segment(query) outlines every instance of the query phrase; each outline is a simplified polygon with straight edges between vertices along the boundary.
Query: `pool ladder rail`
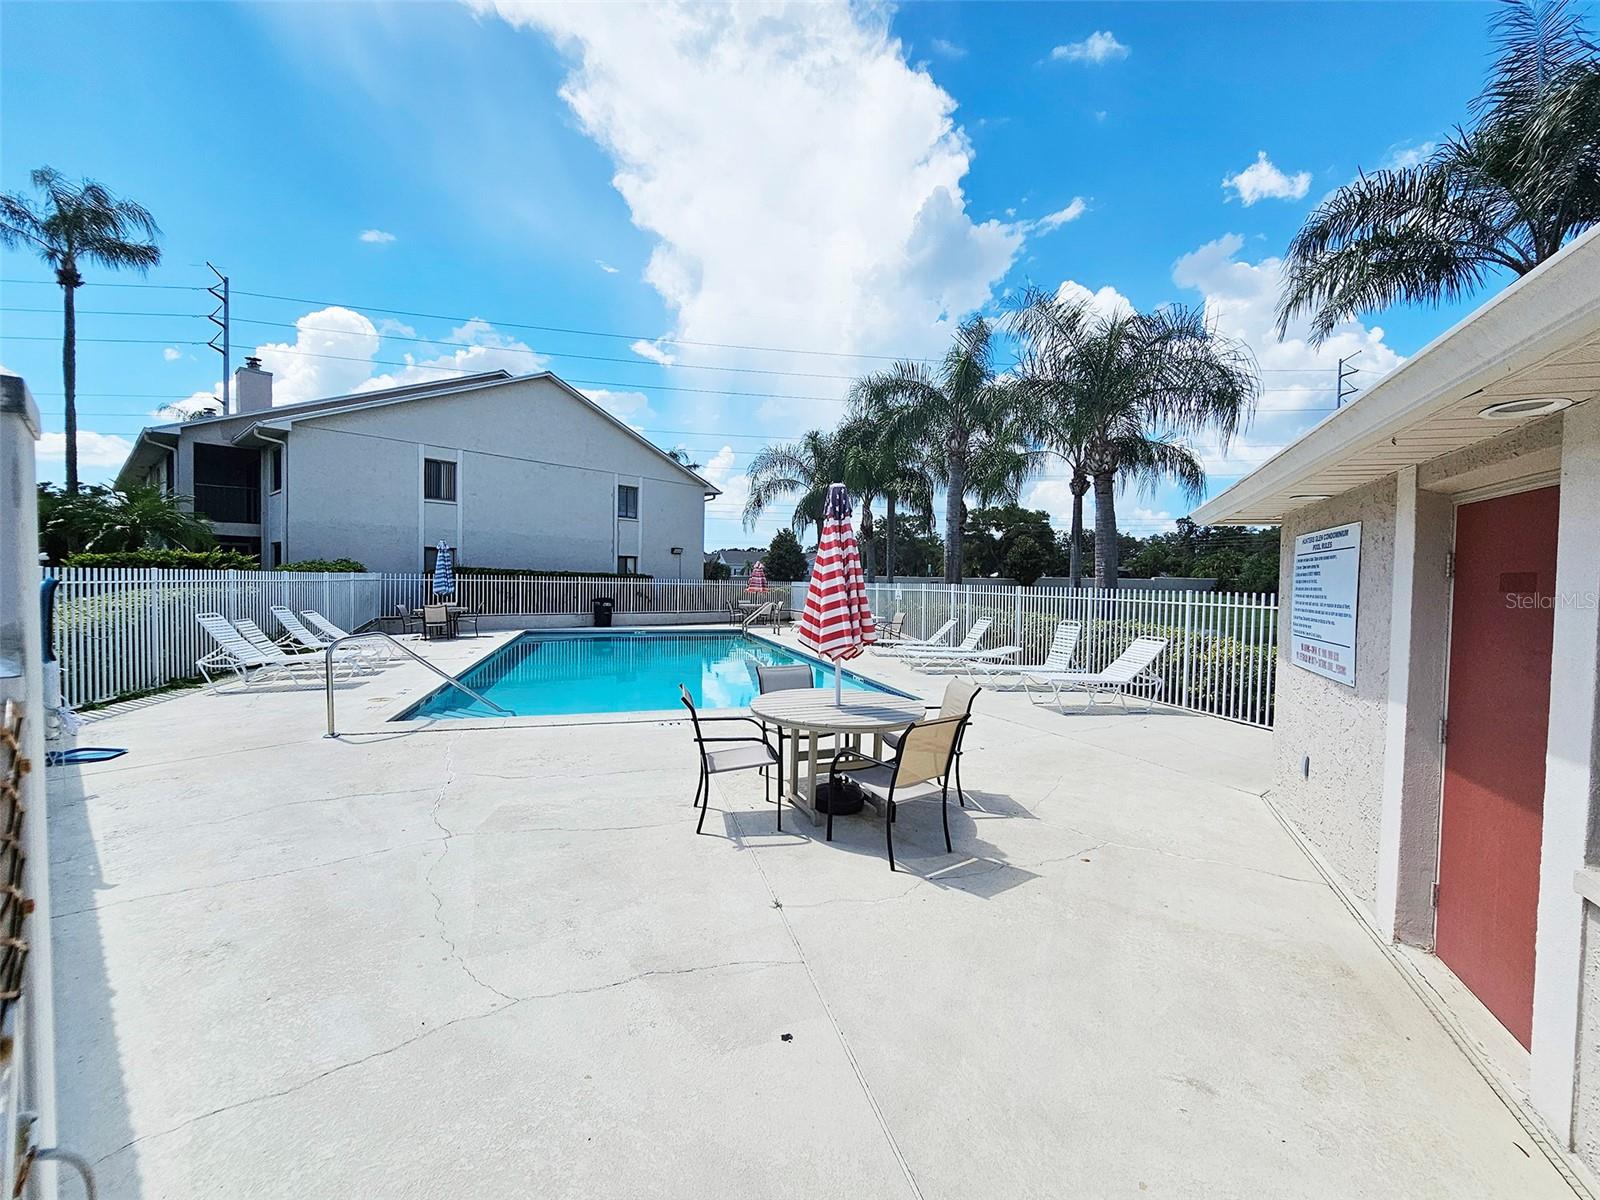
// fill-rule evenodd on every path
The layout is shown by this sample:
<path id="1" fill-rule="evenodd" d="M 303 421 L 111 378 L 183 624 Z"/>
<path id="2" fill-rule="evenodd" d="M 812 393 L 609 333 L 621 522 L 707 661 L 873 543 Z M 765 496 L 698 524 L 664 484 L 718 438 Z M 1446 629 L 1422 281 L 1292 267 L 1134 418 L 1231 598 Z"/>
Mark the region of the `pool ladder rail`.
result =
<path id="1" fill-rule="evenodd" d="M 336 726 L 333 660 L 334 651 L 341 646 L 357 641 L 380 638 L 425 667 L 478 702 L 504 716 L 517 715 L 488 699 L 459 679 L 447 673 L 386 633 L 377 630 L 356 633 L 335 639 L 324 647 L 327 730 L 325 737 L 337 738 Z"/>

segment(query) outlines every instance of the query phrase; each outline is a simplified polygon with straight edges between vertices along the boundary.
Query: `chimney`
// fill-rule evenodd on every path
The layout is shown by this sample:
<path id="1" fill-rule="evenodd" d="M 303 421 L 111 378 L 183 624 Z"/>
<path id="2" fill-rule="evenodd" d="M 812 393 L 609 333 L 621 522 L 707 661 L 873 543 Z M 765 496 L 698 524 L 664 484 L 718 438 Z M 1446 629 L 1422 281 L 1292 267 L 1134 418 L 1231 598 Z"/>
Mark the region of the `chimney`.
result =
<path id="1" fill-rule="evenodd" d="M 233 390 L 234 414 L 240 414 L 269 410 L 273 406 L 271 372 L 262 369 L 260 358 L 250 355 L 245 361 L 246 365 L 235 370 Z"/>

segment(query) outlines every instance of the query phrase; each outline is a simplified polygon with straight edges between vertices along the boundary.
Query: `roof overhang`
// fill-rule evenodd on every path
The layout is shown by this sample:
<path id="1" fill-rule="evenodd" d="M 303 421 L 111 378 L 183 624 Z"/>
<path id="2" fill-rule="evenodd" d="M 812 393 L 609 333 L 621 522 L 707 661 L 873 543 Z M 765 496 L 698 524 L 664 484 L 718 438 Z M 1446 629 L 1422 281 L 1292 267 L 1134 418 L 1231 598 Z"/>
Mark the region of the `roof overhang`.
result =
<path id="1" fill-rule="evenodd" d="M 179 445 L 181 435 L 178 426 L 145 427 L 141 430 L 128 457 L 114 479 L 116 485 L 121 486 L 136 480 Z"/>
<path id="2" fill-rule="evenodd" d="M 1486 407 L 1556 396 L 1579 404 L 1600 395 L 1600 227 L 1588 232 L 1504 290 L 1350 404 L 1343 407 L 1244 478 L 1195 510 L 1191 517 L 1200 524 L 1277 524 L 1291 511 L 1493 437 L 1547 413 L 1533 412 L 1519 418 L 1490 420 L 1481 415 Z"/>

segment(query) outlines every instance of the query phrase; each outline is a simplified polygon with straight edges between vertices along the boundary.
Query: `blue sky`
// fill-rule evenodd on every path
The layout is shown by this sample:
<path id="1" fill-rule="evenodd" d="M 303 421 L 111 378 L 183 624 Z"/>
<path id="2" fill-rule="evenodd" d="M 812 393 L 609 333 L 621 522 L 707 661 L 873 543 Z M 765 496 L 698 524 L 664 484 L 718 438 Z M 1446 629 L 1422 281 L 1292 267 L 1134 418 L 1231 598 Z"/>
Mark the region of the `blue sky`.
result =
<path id="1" fill-rule="evenodd" d="M 221 374 L 206 341 L 208 259 L 233 279 L 235 360 L 262 347 L 282 401 L 489 366 L 557 370 L 663 446 L 684 445 L 728 494 L 710 507 L 707 547 L 765 542 L 788 514 L 775 510 L 750 533 L 738 522 L 745 462 L 764 442 L 834 422 L 850 377 L 896 356 L 937 355 L 965 312 L 998 312 L 1022 286 L 1082 288 L 1100 304 L 1209 303 L 1222 329 L 1250 341 L 1264 368 L 1262 410 L 1247 437 L 1224 453 L 1203 444 L 1215 492 L 1326 414 L 1337 356 L 1361 348 L 1366 384 L 1442 331 L 1465 310 L 1412 309 L 1362 316 L 1320 351 L 1269 335 L 1277 257 L 1311 205 L 1356 172 L 1414 155 L 1464 118 L 1488 63 L 1487 4 L 926 4 L 886 7 L 530 6 L 478 0 L 471 4 L 7 4 L 0 20 L 0 189 L 19 190 L 38 163 L 98 179 L 149 206 L 162 225 L 165 263 L 145 279 L 94 272 L 80 295 L 79 401 L 86 477 L 109 478 L 134 434 L 162 405 L 211 391 Z M 59 293 L 40 263 L 13 252 L 0 258 L 0 364 L 27 377 L 54 432 L 60 425 Z M 1123 528 L 1143 535 L 1190 507 L 1163 491 L 1119 500 Z M 1066 486 L 1052 466 L 1023 495 L 1065 522 Z M 60 436 L 46 440 L 41 473 L 60 477 Z M 62 45 L 82 69 L 59 71 Z"/>

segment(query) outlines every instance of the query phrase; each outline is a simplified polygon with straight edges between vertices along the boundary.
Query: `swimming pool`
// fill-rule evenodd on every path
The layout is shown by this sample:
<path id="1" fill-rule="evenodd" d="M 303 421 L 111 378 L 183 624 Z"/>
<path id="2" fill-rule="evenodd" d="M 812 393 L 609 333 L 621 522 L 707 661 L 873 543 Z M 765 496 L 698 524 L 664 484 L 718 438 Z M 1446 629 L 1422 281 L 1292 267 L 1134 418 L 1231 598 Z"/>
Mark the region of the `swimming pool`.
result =
<path id="1" fill-rule="evenodd" d="M 629 631 L 608 633 L 570 632 L 532 632 L 516 638 L 461 675 L 462 682 L 518 717 L 680 710 L 678 684 L 685 684 L 698 707 L 709 709 L 744 708 L 757 693 L 748 662 L 764 665 L 810 664 L 817 687 L 832 686 L 833 668 L 821 660 L 736 631 L 690 632 Z M 394 719 L 489 717 L 505 715 L 479 704 L 457 688 L 444 684 Z M 845 689 L 904 695 L 846 671 L 843 676 Z"/>

